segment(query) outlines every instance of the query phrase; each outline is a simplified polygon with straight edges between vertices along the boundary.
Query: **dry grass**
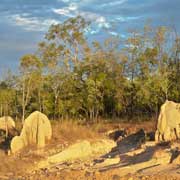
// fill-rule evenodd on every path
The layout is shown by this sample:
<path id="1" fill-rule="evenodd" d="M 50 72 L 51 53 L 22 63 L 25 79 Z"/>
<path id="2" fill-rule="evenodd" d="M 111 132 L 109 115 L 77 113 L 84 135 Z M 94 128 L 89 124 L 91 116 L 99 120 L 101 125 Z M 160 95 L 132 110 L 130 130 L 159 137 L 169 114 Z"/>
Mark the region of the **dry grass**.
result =
<path id="1" fill-rule="evenodd" d="M 62 146 L 59 146 L 67 141 L 67 145 L 73 144 L 75 141 L 80 140 L 95 140 L 99 139 L 104 138 L 106 132 L 110 130 L 117 129 L 127 129 L 129 133 L 133 133 L 141 128 L 148 132 L 153 130 L 155 126 L 155 122 L 153 121 L 135 123 L 131 122 L 125 123 L 121 122 L 111 123 L 103 121 L 100 122 L 102 123 L 92 124 L 86 124 L 82 125 L 80 124 L 76 121 L 69 120 L 67 121 L 51 121 L 53 132 L 53 137 L 51 141 L 48 146 L 44 149 L 45 153 L 52 153 L 52 154 L 57 151 L 61 151 L 60 147 Z M 7 156 L 2 149 L 1 151 L 0 149 L 0 159 L 1 163 L 0 168 L 0 175 L 3 174 L 7 174 L 5 173 L 11 172 L 16 175 L 22 175 L 27 169 L 31 169 L 34 165 L 32 164 L 40 158 L 35 156 L 36 155 L 29 153 L 33 151 L 32 150 L 32 149 L 28 147 L 25 151 L 27 152 L 21 154 L 18 156 Z M 20 132 L 22 125 L 20 121 L 19 121 L 15 123 L 17 128 Z M 65 146 L 62 147 L 65 148 Z"/>
<path id="2" fill-rule="evenodd" d="M 155 121 L 139 122 L 138 123 L 132 122 L 124 122 L 114 123 L 104 122 L 93 124 L 80 125 L 77 121 L 68 120 L 63 122 L 57 121 L 51 121 L 53 130 L 53 140 L 57 142 L 61 142 L 65 141 L 69 143 L 72 143 L 78 140 L 82 140 L 86 139 L 90 140 L 100 138 L 104 138 L 107 131 L 115 129 L 126 129 L 127 133 L 130 134 L 134 133 L 141 129 L 143 129 L 147 132 L 154 131 L 155 129 Z"/>
<path id="3" fill-rule="evenodd" d="M 56 139 L 60 139 L 62 140 L 74 142 L 75 140 L 84 139 L 91 139 L 101 137 L 106 132 L 110 130 L 117 129 L 126 129 L 128 133 L 129 134 L 133 133 L 139 130 L 139 129 L 143 129 L 147 132 L 156 130 L 156 120 L 152 119 L 148 121 L 128 121 L 125 119 L 118 119 L 113 121 L 111 120 L 106 120 L 102 119 L 99 123 L 89 124 L 85 123 L 83 124 L 78 121 L 72 120 L 66 120 L 62 122 L 61 120 L 51 120 L 52 127 L 53 131 L 53 138 Z M 16 121 L 16 127 L 19 132 L 20 132 L 22 128 L 22 124 L 21 121 Z"/>
<path id="4" fill-rule="evenodd" d="M 104 137 L 106 132 L 110 130 L 122 129 L 126 129 L 127 133 L 129 134 L 137 132 L 139 129 L 143 129 L 147 132 L 153 131 L 157 128 L 155 128 L 156 122 L 154 121 L 134 122 L 136 121 L 131 122 L 123 121 L 124 120 L 115 121 L 103 120 L 98 123 L 92 124 L 85 124 L 79 123 L 79 121 L 72 120 L 58 121 L 51 120 L 52 127 L 53 131 L 53 135 L 52 144 L 59 143 L 59 144 L 65 142 L 72 143 L 78 140 L 82 140 L 86 139 L 90 140 L 91 139 L 95 139 Z M 22 130 L 22 125 L 21 121 L 16 121 L 16 127 L 20 134 L 21 128 Z"/>
<path id="5" fill-rule="evenodd" d="M 101 135 L 92 127 L 91 127 L 87 125 L 80 125 L 76 122 L 69 120 L 70 121 L 65 121 L 62 123 L 57 122 L 59 121 L 54 121 L 52 122 L 53 134 L 53 138 L 56 139 L 61 139 L 69 142 L 73 142 L 77 140 L 89 139 L 93 139 L 100 138 Z"/>
<path id="6" fill-rule="evenodd" d="M 113 122 L 109 123 L 109 122 L 104 123 L 100 123 L 91 125 L 91 129 L 93 129 L 93 131 L 100 133 L 104 133 L 110 130 L 121 129 L 125 129 L 129 135 L 130 134 L 131 134 L 136 132 L 141 129 L 142 129 L 147 132 L 154 131 L 156 130 L 156 122 L 154 121 L 146 121 L 142 122 Z"/>

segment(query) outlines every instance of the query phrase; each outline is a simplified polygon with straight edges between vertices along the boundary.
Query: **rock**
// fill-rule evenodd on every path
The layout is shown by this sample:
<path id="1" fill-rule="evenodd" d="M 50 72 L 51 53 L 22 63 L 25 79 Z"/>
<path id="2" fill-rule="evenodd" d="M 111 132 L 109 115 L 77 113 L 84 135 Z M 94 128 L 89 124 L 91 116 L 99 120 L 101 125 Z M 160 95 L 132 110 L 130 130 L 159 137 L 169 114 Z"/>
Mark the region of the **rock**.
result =
<path id="1" fill-rule="evenodd" d="M 141 154 L 145 152 L 146 150 L 146 148 L 142 148 L 132 151 L 126 153 L 126 155 L 131 156 L 133 156 Z"/>
<path id="2" fill-rule="evenodd" d="M 85 140 L 84 141 L 78 142 L 68 147 L 68 148 L 61 152 L 57 154 L 53 155 L 49 157 L 44 161 L 41 161 L 38 166 L 40 168 L 42 168 L 50 166 L 54 164 L 61 164 L 65 162 L 72 162 L 76 160 L 80 160 L 87 159 L 91 157 L 104 154 L 110 151 L 115 145 L 114 141 L 106 140 L 98 140 L 97 142 L 91 143 L 89 141 Z"/>
<path id="3" fill-rule="evenodd" d="M 119 157 L 117 158 L 109 158 L 105 159 L 102 163 L 98 164 L 98 168 L 99 166 L 102 167 L 109 166 L 119 164 L 120 162 L 120 158 Z"/>
<path id="4" fill-rule="evenodd" d="M 177 147 L 173 149 L 172 150 L 173 154 L 172 159 L 171 159 L 173 164 L 178 164 L 179 166 L 180 162 L 180 152 L 178 147 Z"/>
<path id="5" fill-rule="evenodd" d="M 116 143 L 114 141 L 110 140 L 99 140 L 93 143 L 91 143 L 91 147 L 93 155 L 94 154 L 104 154 L 109 152 L 109 150 L 110 152 L 112 148 L 116 146 Z"/>
<path id="6" fill-rule="evenodd" d="M 89 141 L 83 140 L 85 141 L 82 141 L 70 146 L 65 150 L 49 158 L 48 159 L 50 163 L 55 163 L 60 162 L 69 161 L 86 158 L 93 155 L 99 154 L 103 154 L 108 152 L 112 149 L 111 148 L 115 146 L 115 143 L 111 141 L 104 140 L 98 141 L 96 142 L 91 144 Z"/>
<path id="7" fill-rule="evenodd" d="M 171 160 L 172 156 L 172 152 L 171 154 L 170 150 L 166 149 L 162 150 L 164 149 L 158 149 L 158 151 L 157 149 L 153 155 L 153 160 L 154 158 L 157 162 L 158 163 L 164 165 L 169 164 Z"/>
<path id="8" fill-rule="evenodd" d="M 178 164 L 179 166 L 180 162 L 180 156 L 178 156 L 171 162 L 174 164 Z"/>
<path id="9" fill-rule="evenodd" d="M 84 158 L 90 156 L 92 153 L 91 146 L 89 141 L 83 141 L 81 142 L 80 142 L 70 146 L 68 149 L 48 158 L 49 163 L 57 163 L 66 161 L 70 161 L 78 158 Z"/>
<path id="10" fill-rule="evenodd" d="M 155 139 L 155 132 L 151 131 L 153 132 L 148 132 L 146 135 L 146 139 L 149 141 L 154 141 Z"/>
<path id="11" fill-rule="evenodd" d="M 117 142 L 117 147 L 112 150 L 112 152 L 118 151 L 118 153 L 123 154 L 123 153 L 127 153 L 133 150 L 140 148 L 145 142 L 145 133 L 143 129 L 141 129 L 135 133 L 130 135 L 126 137 L 121 141 Z"/>
<path id="12" fill-rule="evenodd" d="M 107 133 L 110 139 L 114 139 L 112 140 L 117 141 L 120 137 L 122 139 L 127 136 L 127 134 L 125 130 L 114 130 L 116 131 L 111 131 Z"/>

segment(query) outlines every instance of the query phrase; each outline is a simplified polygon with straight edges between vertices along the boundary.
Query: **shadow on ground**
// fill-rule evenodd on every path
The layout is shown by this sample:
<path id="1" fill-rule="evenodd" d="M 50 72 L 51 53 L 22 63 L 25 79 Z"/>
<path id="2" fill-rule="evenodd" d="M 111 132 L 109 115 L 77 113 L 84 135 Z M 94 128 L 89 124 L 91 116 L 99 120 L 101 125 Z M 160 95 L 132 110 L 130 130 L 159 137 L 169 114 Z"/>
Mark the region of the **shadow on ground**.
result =
<path id="1" fill-rule="evenodd" d="M 116 168 L 125 167 L 127 167 L 133 165 L 150 161 L 155 153 L 155 152 L 163 150 L 170 148 L 170 143 L 165 143 L 157 144 L 152 146 L 148 146 L 148 144 L 143 150 L 142 145 L 145 144 L 146 139 L 145 134 L 145 133 L 142 129 L 137 132 L 126 137 L 122 140 L 118 142 L 117 141 L 117 146 L 113 148 L 110 152 L 102 156 L 98 159 L 94 160 L 94 164 L 102 163 L 106 161 L 107 159 L 111 159 L 119 157 L 119 162 L 114 164 L 108 165 L 103 167 L 100 171 L 104 171 Z M 171 162 L 180 154 L 179 152 L 175 152 L 177 153 L 172 153 Z M 151 167 L 157 166 L 157 163 L 156 165 L 152 165 Z M 149 168 L 147 167 L 146 167 L 144 168 Z"/>

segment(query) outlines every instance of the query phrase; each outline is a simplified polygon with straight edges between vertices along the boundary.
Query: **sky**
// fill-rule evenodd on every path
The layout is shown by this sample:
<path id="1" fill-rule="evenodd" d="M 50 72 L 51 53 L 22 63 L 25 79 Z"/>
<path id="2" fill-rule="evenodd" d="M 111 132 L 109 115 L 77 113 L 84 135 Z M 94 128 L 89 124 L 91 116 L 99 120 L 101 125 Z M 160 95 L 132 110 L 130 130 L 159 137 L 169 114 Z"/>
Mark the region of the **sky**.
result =
<path id="1" fill-rule="evenodd" d="M 151 20 L 153 26 L 175 26 L 179 34 L 180 31 L 180 25 L 179 21 L 180 9 L 180 0 L 0 0 L 0 74 L 4 73 L 5 69 L 9 68 L 13 71 L 17 71 L 19 60 L 24 54 L 36 52 L 38 42 L 42 41 L 46 32 L 51 24 L 58 24 L 71 17 L 75 17 L 79 15 L 92 22 L 91 26 L 86 35 L 88 39 L 94 39 L 101 40 L 108 36 L 107 34 L 114 36 L 127 37 L 127 29 L 142 28 L 147 20 Z"/>

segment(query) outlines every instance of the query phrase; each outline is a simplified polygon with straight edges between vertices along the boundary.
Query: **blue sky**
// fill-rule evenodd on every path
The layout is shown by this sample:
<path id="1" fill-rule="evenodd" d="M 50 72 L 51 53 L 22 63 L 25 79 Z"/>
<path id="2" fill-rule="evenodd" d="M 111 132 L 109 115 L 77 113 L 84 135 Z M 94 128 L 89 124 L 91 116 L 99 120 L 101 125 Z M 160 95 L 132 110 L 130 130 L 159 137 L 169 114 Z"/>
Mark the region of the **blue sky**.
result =
<path id="1" fill-rule="evenodd" d="M 48 28 L 52 24 L 62 23 L 66 18 L 73 17 L 80 15 L 93 22 L 91 27 L 87 35 L 88 39 L 94 38 L 102 40 L 107 34 L 125 36 L 128 29 L 135 28 L 142 28 L 145 22 L 150 18 L 154 26 L 160 25 L 175 26 L 180 33 L 180 25 L 179 21 L 180 9 L 180 0 L 1 0 L 0 5 L 0 72 L 2 73 L 4 68 L 10 68 L 13 70 L 17 69 L 19 60 L 22 55 L 28 53 L 33 53 L 37 47 L 37 43 L 41 41 Z"/>

